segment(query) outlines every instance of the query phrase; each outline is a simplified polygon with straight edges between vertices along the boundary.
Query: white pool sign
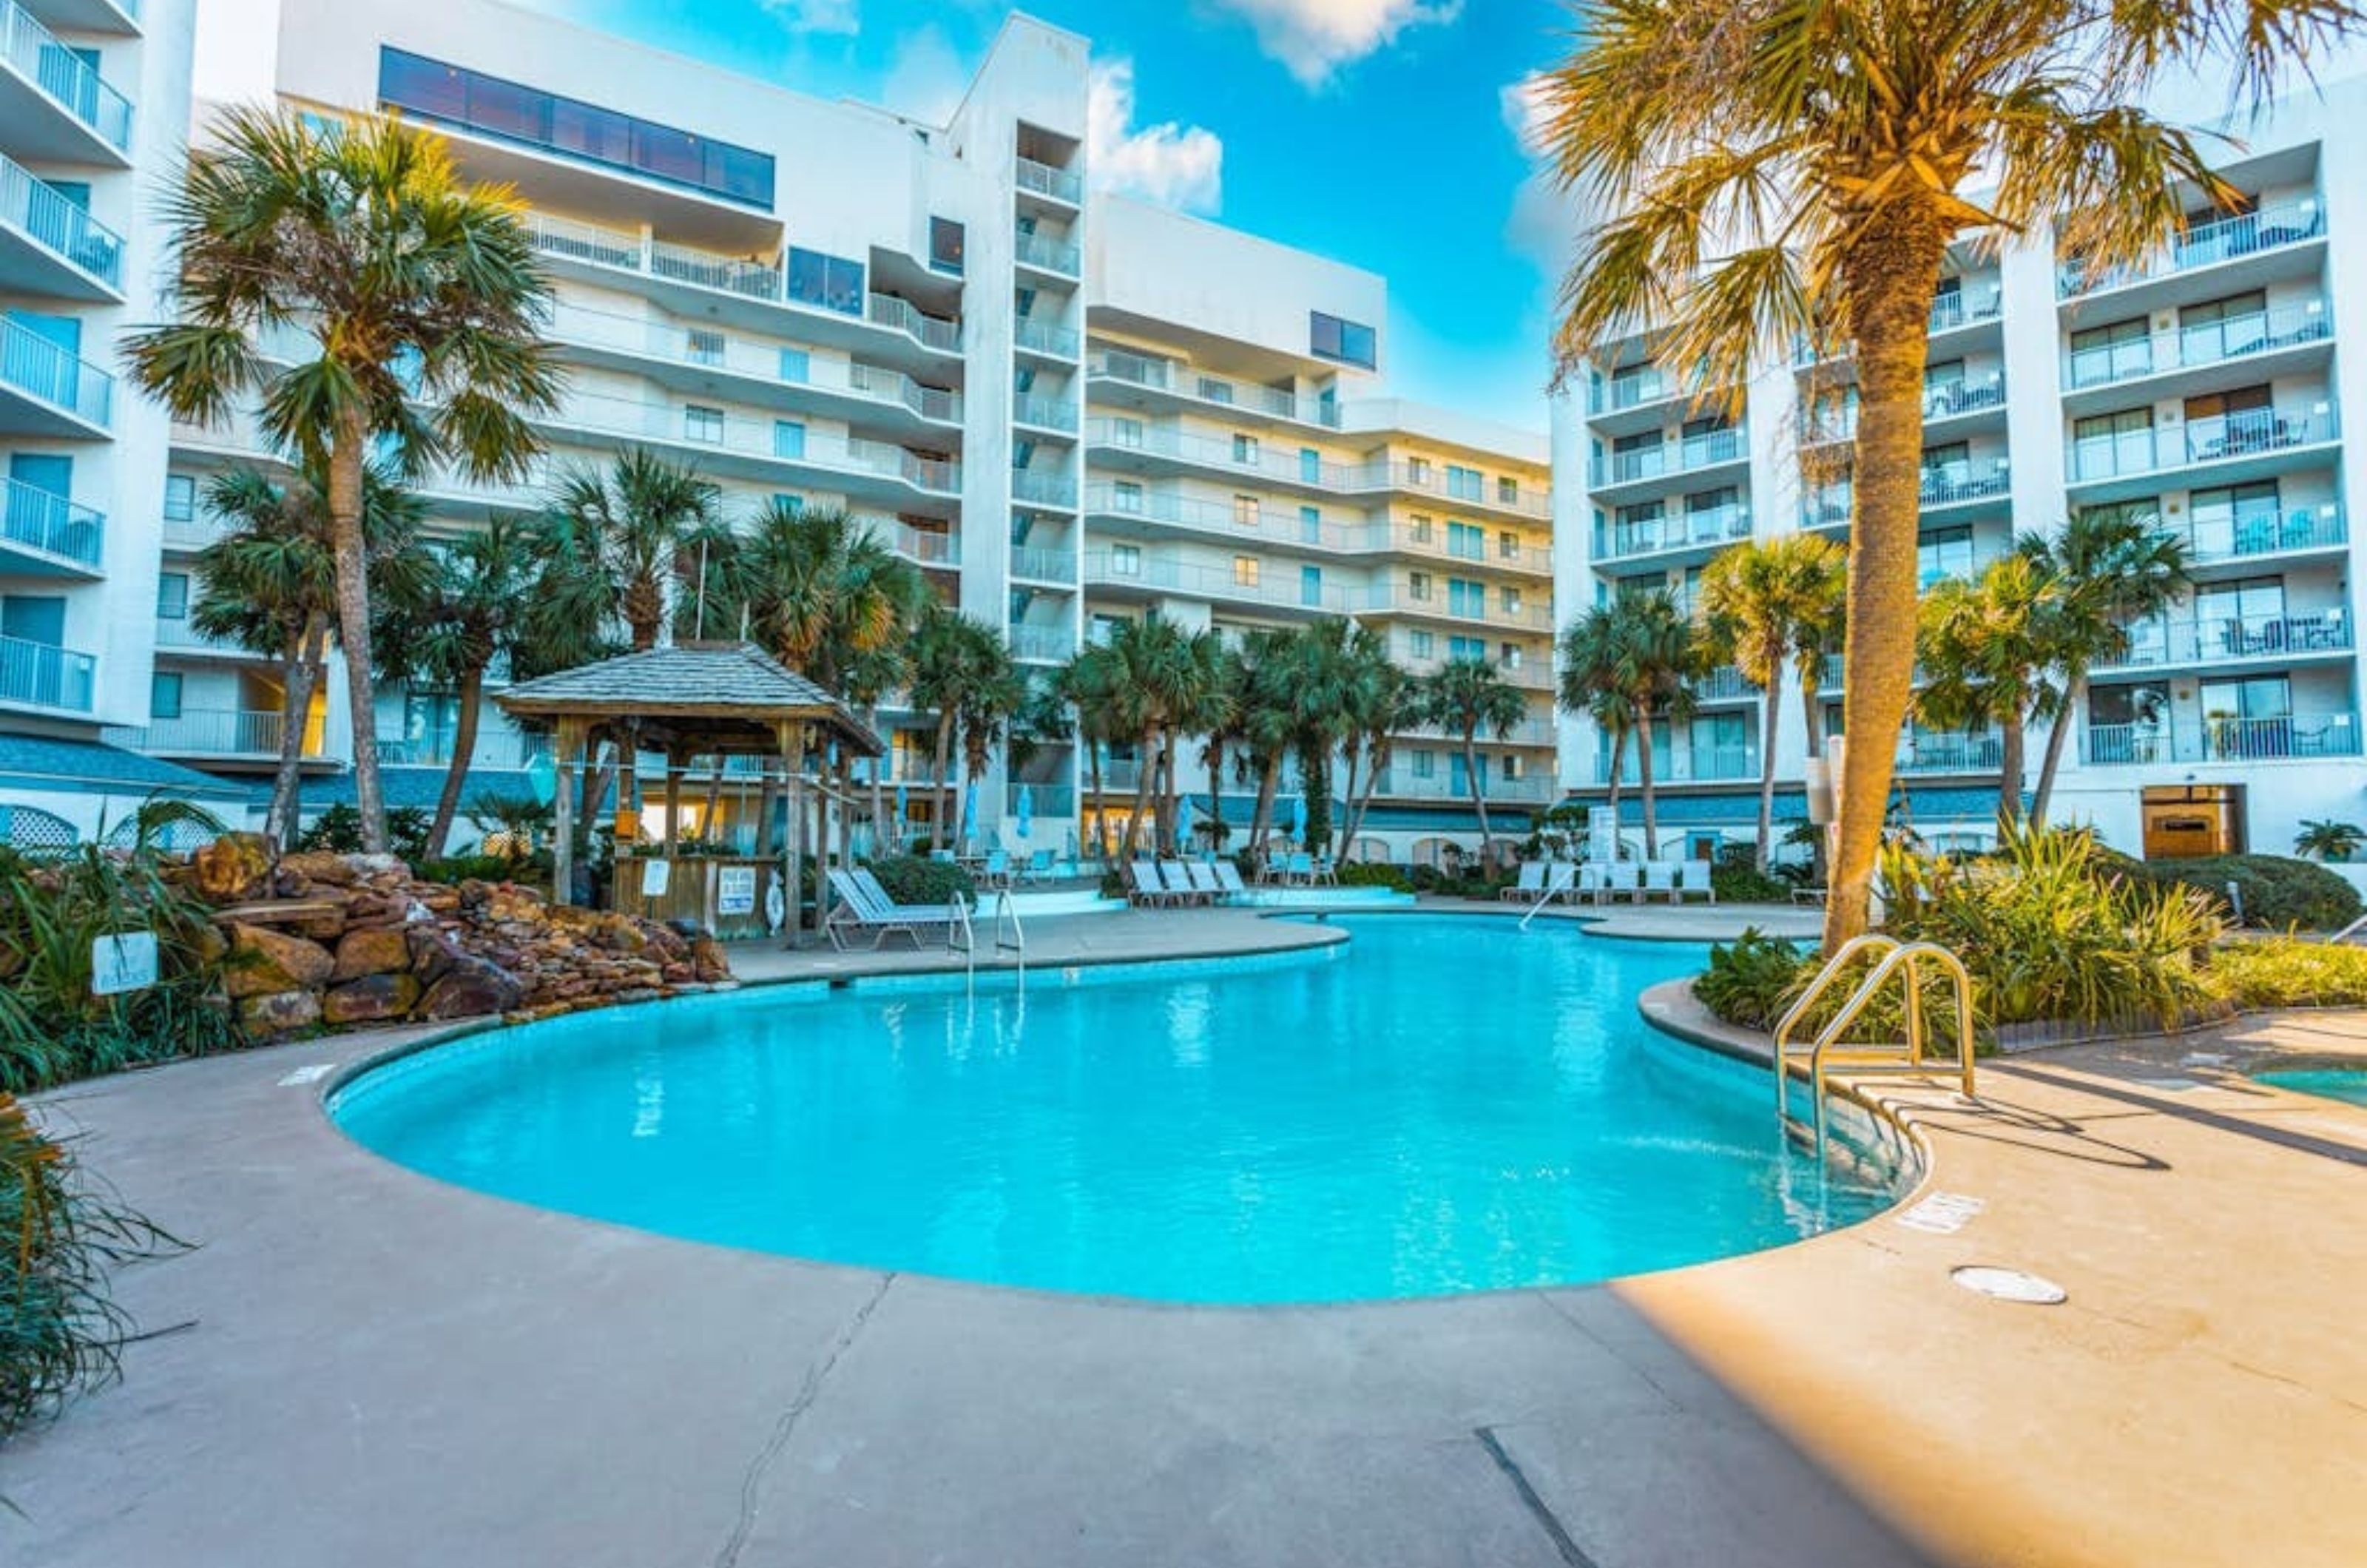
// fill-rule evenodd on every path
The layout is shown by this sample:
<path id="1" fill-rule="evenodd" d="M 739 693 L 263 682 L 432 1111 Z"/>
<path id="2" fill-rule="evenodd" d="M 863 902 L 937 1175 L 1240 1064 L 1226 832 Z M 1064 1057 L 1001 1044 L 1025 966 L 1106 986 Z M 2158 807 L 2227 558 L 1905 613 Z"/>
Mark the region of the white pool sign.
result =
<path id="1" fill-rule="evenodd" d="M 153 932 L 137 931 L 102 936 L 94 942 L 92 951 L 92 994 L 100 997 L 127 993 L 154 987 L 158 979 L 158 946 Z"/>
<path id="2" fill-rule="evenodd" d="M 718 869 L 718 916 L 746 916 L 755 911 L 756 873 L 753 866 L 725 866 Z"/>

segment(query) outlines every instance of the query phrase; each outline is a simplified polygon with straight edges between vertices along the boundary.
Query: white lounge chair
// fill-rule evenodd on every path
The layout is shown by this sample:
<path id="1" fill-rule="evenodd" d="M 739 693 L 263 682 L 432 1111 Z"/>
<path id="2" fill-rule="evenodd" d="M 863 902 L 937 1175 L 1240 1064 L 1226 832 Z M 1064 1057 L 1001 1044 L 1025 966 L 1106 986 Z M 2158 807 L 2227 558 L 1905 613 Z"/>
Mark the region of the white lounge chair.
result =
<path id="1" fill-rule="evenodd" d="M 1171 901 L 1177 906 L 1187 906 L 1199 902 L 1199 894 L 1182 863 L 1163 861 L 1156 863 L 1157 873 Z"/>
<path id="2" fill-rule="evenodd" d="M 1245 897 L 1248 891 L 1237 865 L 1230 860 L 1219 859 L 1209 867 L 1221 893 L 1227 897 Z"/>
<path id="3" fill-rule="evenodd" d="M 1664 895 L 1672 905 L 1678 901 L 1678 877 L 1680 867 L 1674 863 L 1664 861 L 1652 861 L 1645 863 L 1642 869 L 1643 878 L 1637 896 L 1638 903 L 1648 901 L 1653 897 Z"/>
<path id="4" fill-rule="evenodd" d="M 1223 897 L 1224 890 L 1217 876 L 1213 866 L 1204 862 L 1185 862 L 1184 866 L 1196 901 L 1212 906 Z"/>
<path id="5" fill-rule="evenodd" d="M 872 934 L 871 948 L 877 951 L 889 934 L 904 933 L 917 951 L 923 944 L 923 932 L 941 930 L 950 946 L 953 930 L 966 919 L 966 910 L 956 905 L 912 906 L 898 904 L 866 868 L 851 871 L 832 870 L 827 876 L 838 901 L 824 919 L 825 932 L 838 950 L 845 951 L 848 932 L 867 931 Z"/>
<path id="6" fill-rule="evenodd" d="M 1682 863 L 1682 876 L 1678 890 L 1677 902 L 1697 896 L 1715 905 L 1716 900 L 1711 863 L 1705 860 L 1691 859 Z"/>
<path id="7" fill-rule="evenodd" d="M 1581 898 L 1600 901 L 1604 893 L 1609 867 L 1605 863 L 1589 862 L 1577 867 L 1577 881 L 1570 896 L 1570 901 L 1575 902 Z"/>
<path id="8" fill-rule="evenodd" d="M 1527 861 L 1521 863 L 1516 883 L 1500 894 L 1501 900 L 1533 904 L 1545 894 L 1546 863 L 1539 861 Z"/>
<path id="9" fill-rule="evenodd" d="M 1130 860 L 1124 863 L 1128 900 L 1138 907 L 1159 907 L 1167 904 L 1171 897 L 1160 877 L 1156 865 L 1149 861 Z"/>
<path id="10" fill-rule="evenodd" d="M 1604 863 L 1602 871 L 1602 880 L 1595 896 L 1597 903 L 1606 903 L 1614 898 L 1624 897 L 1633 898 L 1641 896 L 1640 874 L 1637 865 L 1632 862 Z"/>

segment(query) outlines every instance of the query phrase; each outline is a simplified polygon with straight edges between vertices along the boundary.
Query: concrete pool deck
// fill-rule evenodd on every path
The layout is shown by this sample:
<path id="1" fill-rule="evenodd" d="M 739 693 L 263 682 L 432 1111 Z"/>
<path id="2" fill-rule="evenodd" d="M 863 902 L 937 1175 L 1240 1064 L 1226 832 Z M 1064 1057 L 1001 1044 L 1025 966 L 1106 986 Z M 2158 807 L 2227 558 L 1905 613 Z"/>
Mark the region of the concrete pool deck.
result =
<path id="1" fill-rule="evenodd" d="M 129 1201 L 198 1247 L 124 1270 L 117 1292 L 153 1337 L 126 1349 L 126 1379 L 0 1451 L 0 1488 L 28 1517 L 0 1519 L 0 1558 L 58 1568 L 313 1568 L 969 1563 L 1724 1565 L 2347 1563 L 2367 1560 L 2367 1345 L 2351 1320 L 2367 1291 L 2367 1110 L 2259 1087 L 2237 1075 L 2259 1062 L 2367 1059 L 2367 1013 L 2251 1021 L 2179 1042 L 2036 1053 L 1985 1069 L 1976 1107 L 1931 1084 L 1886 1084 L 1932 1149 L 1934 1191 L 1980 1200 L 1977 1213 L 1909 1208 L 1801 1245 L 1612 1285 L 1357 1307 L 1232 1311 L 1059 1297 L 710 1248 L 531 1209 L 432 1182 L 348 1144 L 319 1110 L 321 1073 L 403 1038 L 353 1035 L 101 1079 L 42 1098 L 39 1109 Z M 2070 1290 L 2064 1307 L 2010 1306 L 1957 1289 L 1947 1271 L 1967 1262 L 2030 1269 Z M 1138 917 L 1174 943 L 1219 934 L 1190 914 Z"/>

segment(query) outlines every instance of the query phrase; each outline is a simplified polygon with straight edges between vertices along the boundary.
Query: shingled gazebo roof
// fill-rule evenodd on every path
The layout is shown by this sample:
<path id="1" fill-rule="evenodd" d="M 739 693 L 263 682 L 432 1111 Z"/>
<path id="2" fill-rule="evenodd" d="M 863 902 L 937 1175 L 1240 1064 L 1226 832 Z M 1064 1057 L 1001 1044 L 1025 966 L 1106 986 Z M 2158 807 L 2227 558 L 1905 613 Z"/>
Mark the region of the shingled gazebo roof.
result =
<path id="1" fill-rule="evenodd" d="M 777 724 L 805 721 L 864 756 L 878 756 L 886 748 L 870 728 L 827 691 L 748 642 L 679 645 L 628 654 L 525 682 L 495 695 L 495 703 L 512 717 L 550 720 L 579 718 L 599 723 L 634 721 L 645 744 L 663 746 L 671 739 L 688 749 L 771 749 Z"/>

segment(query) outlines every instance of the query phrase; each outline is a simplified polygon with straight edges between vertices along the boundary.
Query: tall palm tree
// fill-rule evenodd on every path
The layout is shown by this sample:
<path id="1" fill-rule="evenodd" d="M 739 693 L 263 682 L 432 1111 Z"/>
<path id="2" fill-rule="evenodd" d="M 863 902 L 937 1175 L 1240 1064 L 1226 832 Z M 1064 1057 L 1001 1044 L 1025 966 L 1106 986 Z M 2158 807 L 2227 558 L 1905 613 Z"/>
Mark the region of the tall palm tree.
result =
<path id="1" fill-rule="evenodd" d="M 1482 864 L 1492 864 L 1492 837 L 1477 749 L 1478 736 L 1486 730 L 1501 740 L 1508 739 L 1527 715 L 1526 697 L 1492 665 L 1481 659 L 1452 659 L 1423 682 L 1421 710 L 1426 718 L 1452 734 L 1460 744 L 1467 779 L 1480 833 Z"/>
<path id="2" fill-rule="evenodd" d="M 190 153 L 162 207 L 175 267 L 165 300 L 176 321 L 132 333 L 124 348 L 133 380 L 186 423 L 219 423 L 249 397 L 258 399 L 263 434 L 323 479 L 350 702 L 357 716 L 370 712 L 374 670 L 364 526 L 365 473 L 377 448 L 406 480 L 441 465 L 476 481 L 519 479 L 539 446 L 528 419 L 556 405 L 561 387 L 552 349 L 538 333 L 551 297 L 518 204 L 505 189 L 464 184 L 441 137 L 392 119 L 357 117 L 337 124 L 295 109 L 230 111 Z M 366 849 L 387 847 L 376 756 L 366 743 L 355 749 L 357 801 Z"/>
<path id="3" fill-rule="evenodd" d="M 1049 695 L 1067 705 L 1073 716 L 1076 736 L 1085 751 L 1090 795 L 1094 803 L 1091 832 L 1097 854 L 1105 854 L 1107 847 L 1104 760 L 1109 743 L 1130 738 L 1132 732 L 1120 710 L 1122 693 L 1117 658 L 1106 644 L 1090 642 L 1053 673 Z"/>
<path id="4" fill-rule="evenodd" d="M 1218 645 L 1212 634 L 1191 632 L 1154 611 L 1116 626 L 1107 646 L 1116 663 L 1115 687 L 1122 695 L 1122 713 L 1138 745 L 1140 771 L 1126 831 L 1126 844 L 1138 845 L 1144 816 L 1151 815 L 1153 840 L 1172 843 L 1173 829 L 1173 751 L 1193 718 L 1207 702 L 1209 690 L 1219 681 Z"/>
<path id="5" fill-rule="evenodd" d="M 905 641 L 933 594 L 921 570 L 889 547 L 878 524 L 838 508 L 806 508 L 776 500 L 753 519 L 733 538 L 727 574 L 735 591 L 730 614 L 744 611 L 752 633 L 785 662 L 839 696 L 865 704 L 896 683 Z"/>
<path id="6" fill-rule="evenodd" d="M 1665 329 L 1663 356 L 1736 408 L 1753 368 L 1799 339 L 1855 353 L 1861 398 L 1854 462 L 1844 728 L 1860 739 L 1898 733 L 1911 697 L 1927 318 L 1950 245 L 1967 234 L 2054 230 L 2060 245 L 2093 270 L 2137 261 L 2180 229 L 2194 192 L 2233 200 L 2189 134 L 2138 107 L 2162 78 L 2230 57 L 2237 93 L 2257 97 L 2358 18 L 2348 0 L 2022 0 L 1735 4 L 1730 0 L 1575 0 L 1573 53 L 1546 78 L 1543 140 L 1560 180 L 1598 215 L 1566 284 L 1556 352 L 1565 372 L 1642 321 Z M 1829 950 L 1863 930 L 1894 761 L 1886 747 L 1860 745 L 1846 764 L 1825 938 Z"/>
<path id="7" fill-rule="evenodd" d="M 2010 828 L 2022 820 L 2026 729 L 2032 719 L 2062 715 L 2063 687 L 2053 678 L 2055 659 L 2051 632 L 2056 590 L 2038 558 L 2015 551 L 1994 560 L 1974 581 L 1947 578 L 1934 587 L 1922 604 L 1920 652 L 1926 681 L 1915 695 L 1915 709 L 1924 720 L 1943 728 L 1965 730 L 1993 725 L 1999 730 L 2000 760 L 1998 817 L 2001 828 Z"/>
<path id="8" fill-rule="evenodd" d="M 1831 627 L 1838 623 L 1845 598 L 1846 567 L 1842 547 L 1820 534 L 1796 533 L 1737 544 L 1714 558 L 1703 571 L 1697 616 L 1708 661 L 1731 664 L 1763 694 L 1761 730 L 1761 772 L 1755 863 L 1763 875 L 1772 856 L 1777 729 L 1784 671 L 1806 650 L 1819 662 Z M 1812 696 L 1806 732 L 1813 755 L 1818 726 Z"/>
<path id="9" fill-rule="evenodd" d="M 929 607 L 912 634 L 907 688 L 915 705 L 937 714 L 934 757 L 939 797 L 932 827 L 932 849 L 946 848 L 958 796 L 952 774 L 953 752 L 957 740 L 963 748 L 966 775 L 972 781 L 984 768 L 992 741 L 1025 695 L 1007 643 L 998 628 L 938 604 Z"/>
<path id="10" fill-rule="evenodd" d="M 639 446 L 617 453 L 606 471 L 581 466 L 561 475 L 539 521 L 536 544 L 541 565 L 535 598 L 549 638 L 555 647 L 574 636 L 586 655 L 615 628 L 621 627 L 633 652 L 656 647 L 676 587 L 697 577 L 699 546 L 724 550 L 730 543 L 719 526 L 719 491 L 696 470 Z"/>
<path id="11" fill-rule="evenodd" d="M 280 662 L 283 673 L 278 755 L 264 833 L 275 846 L 287 847 L 298 819 L 300 764 L 311 710 L 336 621 L 336 585 L 330 522 L 321 486 L 300 478 L 286 485 L 244 466 L 224 471 L 208 482 L 207 508 L 235 525 L 198 554 L 190 616 L 193 628 L 206 637 L 226 640 Z M 421 507 L 416 499 L 373 470 L 365 475 L 364 516 L 368 570 L 375 586 L 407 585 L 422 564 L 413 550 Z M 368 708 L 357 716 L 357 734 L 368 734 Z"/>
<path id="12" fill-rule="evenodd" d="M 1701 667 L 1691 622 L 1665 590 L 1623 594 L 1614 601 L 1612 687 L 1623 695 L 1637 732 L 1646 858 L 1659 855 L 1653 744 L 1656 724 L 1667 727 L 1673 745 L 1675 726 L 1689 719 L 1694 701 L 1689 682 Z"/>
<path id="13" fill-rule="evenodd" d="M 514 679 L 525 679 L 561 663 L 560 652 L 539 639 L 542 619 L 532 613 L 531 589 L 538 565 L 532 520 L 498 513 L 482 528 L 461 535 L 435 552 L 435 567 L 410 594 L 390 596 L 390 613 L 380 620 L 381 645 L 402 657 L 402 674 L 456 694 L 453 750 L 425 843 L 427 859 L 442 857 L 468 773 L 481 723 L 486 677 L 496 660 L 506 660 Z"/>
<path id="14" fill-rule="evenodd" d="M 2049 732 L 2032 808 L 2033 825 L 2044 824 L 2074 714 L 2084 707 L 2090 670 L 2129 652 L 2132 625 L 2157 617 L 2192 589 L 2191 555 L 2184 541 L 2152 519 L 2104 509 L 2079 512 L 2054 537 L 2027 534 L 2017 546 L 2053 584 L 2044 634 L 2059 676 L 2061 708 Z"/>
<path id="15" fill-rule="evenodd" d="M 1351 787 L 1343 793 L 1347 812 L 1342 831 L 1342 858 L 1353 854 L 1373 800 L 1393 759 L 1398 735 L 1426 721 L 1424 695 L 1419 681 L 1387 657 L 1385 635 L 1374 630 L 1359 640 L 1359 656 L 1365 665 L 1365 675 L 1349 716 L 1350 732 L 1342 748 L 1349 757 Z M 1354 783 L 1357 753 L 1362 752 L 1362 783 Z"/>
<path id="16" fill-rule="evenodd" d="M 1268 628 L 1246 633 L 1238 650 L 1242 671 L 1241 711 L 1238 737 L 1245 766 L 1258 784 L 1247 843 L 1259 852 L 1272 830 L 1281 774 L 1292 750 L 1297 728 L 1293 673 L 1296 668 L 1300 633 L 1294 629 Z"/>
<path id="17" fill-rule="evenodd" d="M 1619 681 L 1620 643 L 1623 628 L 1616 604 L 1607 603 L 1592 606 L 1567 626 L 1560 637 L 1558 652 L 1557 705 L 1564 713 L 1587 716 L 1608 742 L 1607 804 L 1614 824 L 1618 821 L 1625 748 L 1635 722 L 1629 694 Z"/>

